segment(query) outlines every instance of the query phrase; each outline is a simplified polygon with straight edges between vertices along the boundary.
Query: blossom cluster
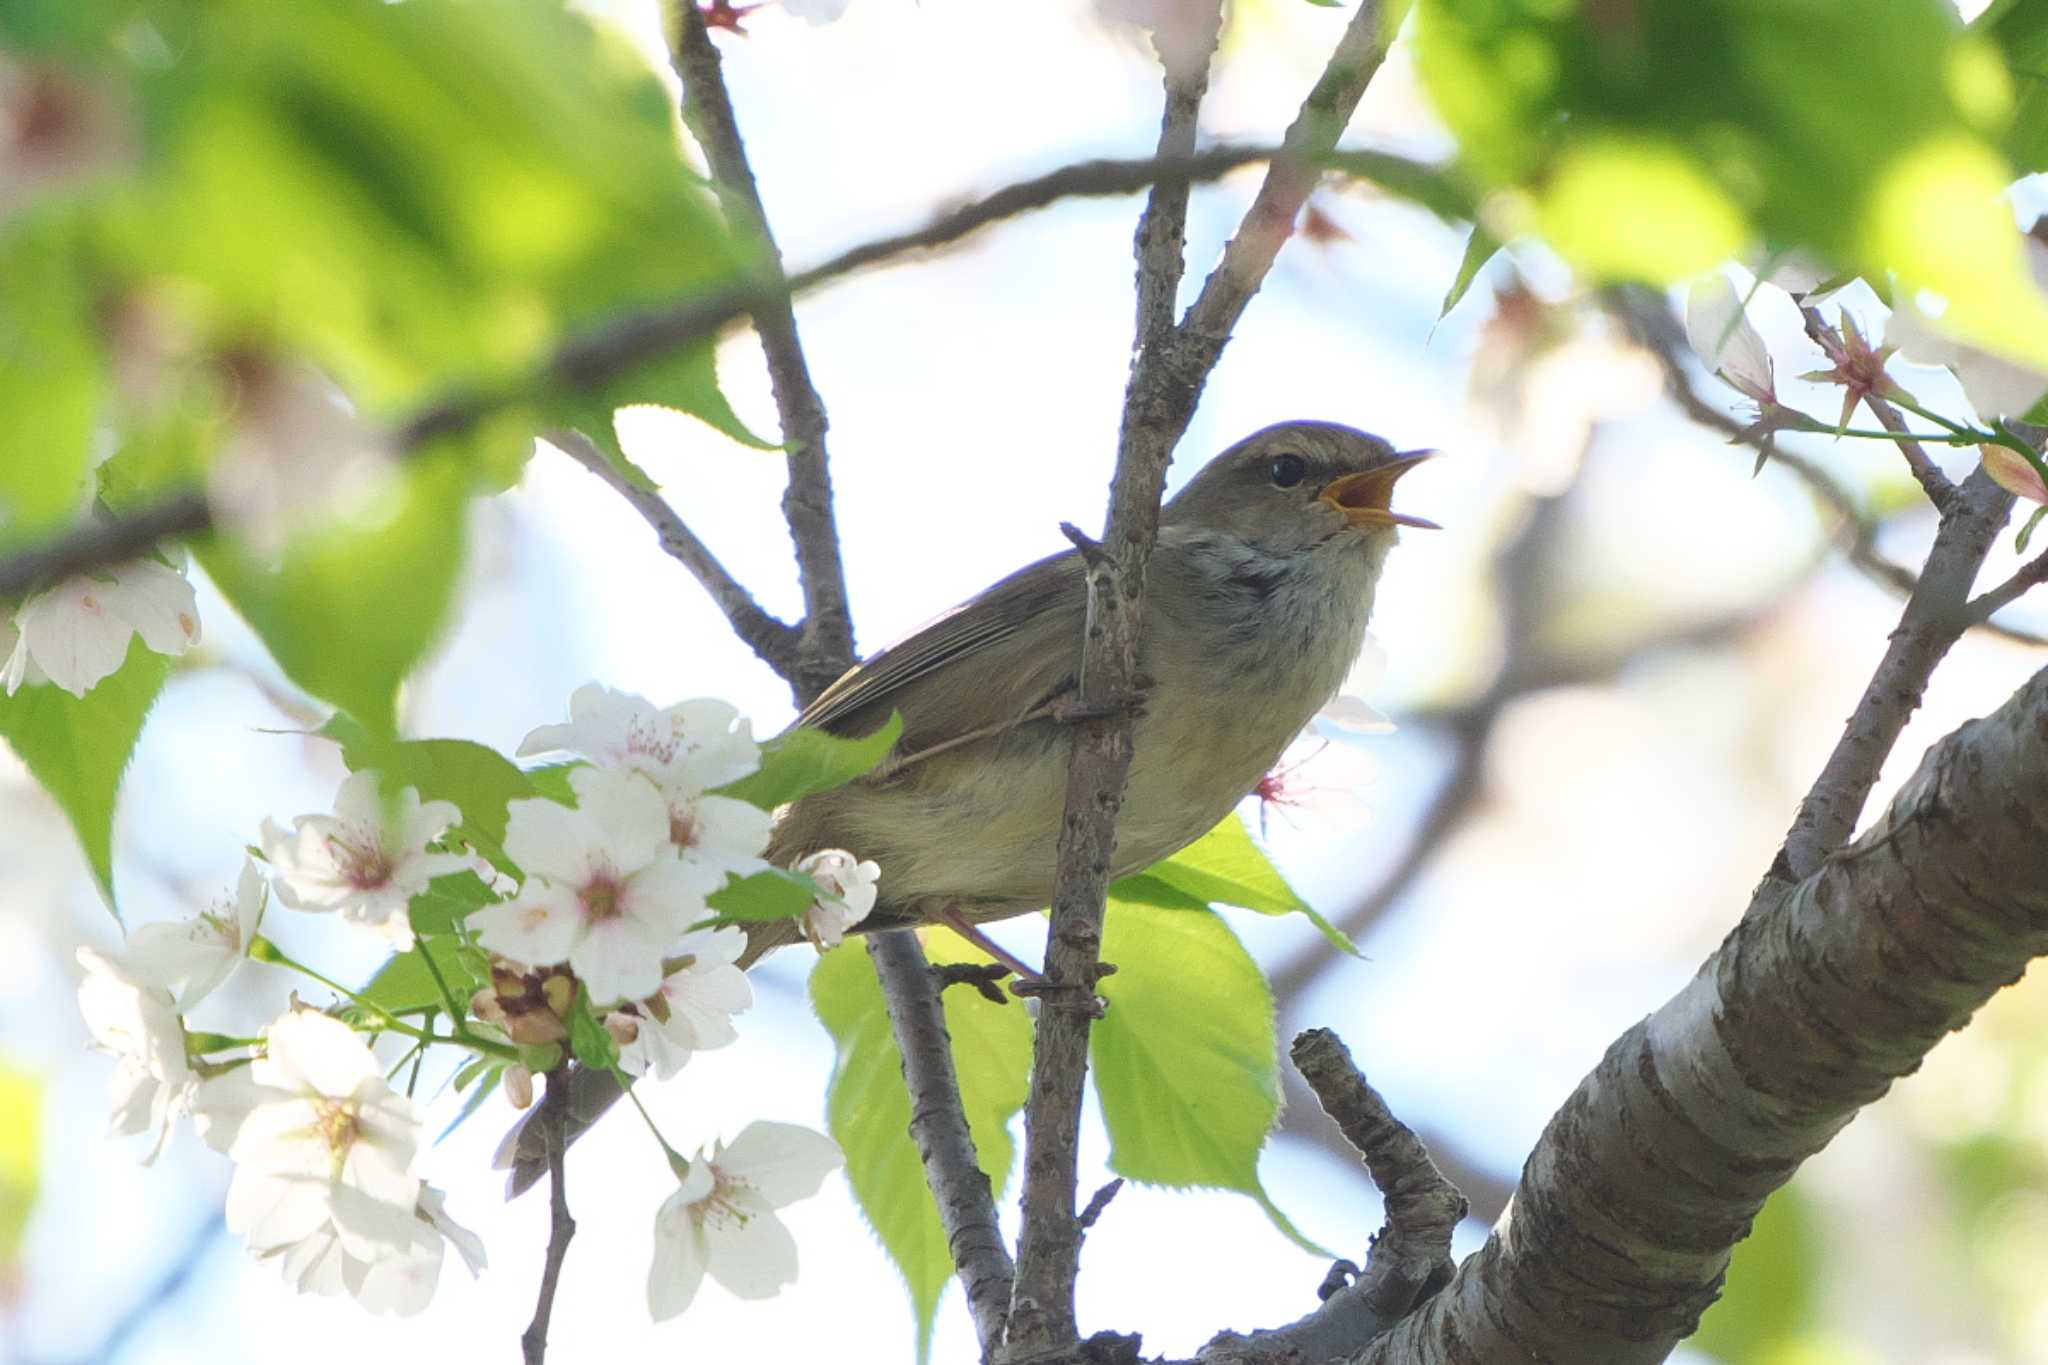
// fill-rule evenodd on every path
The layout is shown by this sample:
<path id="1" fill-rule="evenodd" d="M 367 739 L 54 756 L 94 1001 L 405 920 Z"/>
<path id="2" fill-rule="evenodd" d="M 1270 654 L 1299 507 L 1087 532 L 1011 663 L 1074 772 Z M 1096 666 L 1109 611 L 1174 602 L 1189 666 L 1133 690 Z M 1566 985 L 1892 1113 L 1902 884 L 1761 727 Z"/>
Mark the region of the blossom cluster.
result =
<path id="1" fill-rule="evenodd" d="M 1838 326 L 1830 327 L 1816 310 L 1840 285 L 1825 268 L 1795 258 L 1760 265 L 1755 283 L 1742 294 L 1722 271 L 1693 282 L 1685 304 L 1689 344 L 1710 369 L 1757 407 L 1758 420 L 1750 431 L 1759 434 L 1781 429 L 1846 431 L 1858 406 L 1874 398 L 1920 416 L 1943 428 L 1937 439 L 1979 440 L 1983 467 L 1993 480 L 2022 498 L 2048 506 L 2048 485 L 2039 466 L 2004 429 L 2005 422 L 2027 418 L 2048 396 L 2048 372 L 1960 343 L 1945 335 L 1929 301 L 1909 294 L 1899 294 L 1888 317 L 1875 324 L 1860 320 L 1847 303 L 1840 304 Z M 1820 348 L 1825 365 L 1799 377 L 1843 389 L 1839 418 L 1830 427 L 1788 406 L 1780 397 L 1775 359 L 1751 316 L 1759 310 L 1784 307 L 1787 294 L 1807 313 L 1807 333 Z M 1948 369 L 1986 431 L 1973 429 L 1926 409 L 1888 370 L 1894 354 L 1907 362 Z M 2039 225 L 2021 240 L 2036 285 L 2048 289 L 2048 244 Z"/>
<path id="2" fill-rule="evenodd" d="M 508 801 L 502 841 L 479 850 L 458 806 L 364 768 L 343 781 L 331 813 L 300 815 L 289 828 L 267 819 L 234 893 L 192 919 L 140 926 L 118 953 L 82 949 L 81 1009 L 96 1047 L 114 1056 L 111 1132 L 151 1135 L 144 1161 L 152 1161 L 181 1117 L 236 1166 L 227 1201 L 227 1225 L 300 1291 L 349 1294 L 377 1312 L 416 1313 L 431 1299 L 450 1243 L 474 1275 L 485 1264 L 482 1244 L 448 1216 L 441 1194 L 421 1176 L 422 1107 L 394 1087 L 365 1034 L 411 1040 L 412 1056 L 448 1044 L 475 1054 L 470 1070 L 495 1069 L 516 1105 L 531 1098 L 531 1072 L 559 1065 L 579 1011 L 600 1022 L 614 1051 L 602 1061 L 635 1078 L 671 1079 L 695 1053 L 735 1042 L 734 1018 L 752 1005 L 745 932 L 714 920 L 707 897 L 765 868 L 772 813 L 716 790 L 757 771 L 762 758 L 747 721 L 723 701 L 694 700 L 665 708 L 592 684 L 573 694 L 569 723 L 534 729 L 518 753 L 575 755 L 563 776 L 573 803 L 539 796 Z M 290 911 L 331 914 L 404 950 L 415 950 L 414 902 L 445 878 L 461 878 L 479 901 L 454 927 L 435 925 L 437 940 L 470 957 L 488 982 L 465 1002 L 444 991 L 448 1033 L 401 1017 L 364 995 L 324 1012 L 293 1001 L 256 1039 L 189 1031 L 185 1020 L 250 957 L 306 972 L 263 934 L 270 897 Z M 795 1245 L 772 1210 L 814 1192 L 841 1157 L 828 1138 L 787 1124 L 753 1123 L 731 1142 L 686 1161 L 669 1150 L 679 1184 L 660 1206 L 648 1305 L 658 1319 L 681 1311 L 707 1274 L 741 1297 L 764 1297 L 795 1278 Z M 819 887 L 804 929 L 823 948 L 873 908 L 878 868 L 837 849 L 797 859 Z"/>

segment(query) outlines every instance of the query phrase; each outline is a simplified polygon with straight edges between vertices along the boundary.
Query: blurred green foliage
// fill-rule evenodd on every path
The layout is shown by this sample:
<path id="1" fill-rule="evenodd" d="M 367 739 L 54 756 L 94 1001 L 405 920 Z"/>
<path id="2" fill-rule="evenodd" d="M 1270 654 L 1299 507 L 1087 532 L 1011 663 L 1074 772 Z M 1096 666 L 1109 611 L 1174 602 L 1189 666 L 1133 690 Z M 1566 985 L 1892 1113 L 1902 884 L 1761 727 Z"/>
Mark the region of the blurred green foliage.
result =
<path id="1" fill-rule="evenodd" d="M 1488 224 L 1512 232 L 1536 232 L 1593 277 L 1668 281 L 1704 270 L 1759 243 L 1806 246 L 1834 262 L 1946 295 L 1948 325 L 1990 348 L 2048 364 L 2048 307 L 2030 285 L 2002 190 L 2015 174 L 1999 148 L 2035 137 L 2015 123 L 2012 76 L 1999 45 L 1965 29 L 1942 0 L 1627 0 L 1420 0 L 1417 24 L 1418 62 L 1437 107 L 1457 134 L 1461 158 L 1484 183 L 1509 191 Z M 2015 52 L 2036 21 L 2011 18 Z"/>

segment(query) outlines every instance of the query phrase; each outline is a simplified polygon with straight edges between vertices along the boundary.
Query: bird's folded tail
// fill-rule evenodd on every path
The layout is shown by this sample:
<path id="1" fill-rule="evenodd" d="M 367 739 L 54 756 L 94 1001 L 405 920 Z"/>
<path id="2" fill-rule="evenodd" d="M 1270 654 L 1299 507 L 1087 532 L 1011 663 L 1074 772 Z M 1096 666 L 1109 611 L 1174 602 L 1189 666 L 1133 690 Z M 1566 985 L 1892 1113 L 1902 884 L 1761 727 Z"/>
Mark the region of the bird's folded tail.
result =
<path id="1" fill-rule="evenodd" d="M 549 1169 L 545 1130 L 540 1121 L 541 1105 L 537 1104 L 524 1113 L 501 1142 L 493 1159 L 493 1168 L 508 1171 L 506 1199 L 515 1198 L 539 1182 Z M 625 1093 L 615 1073 L 575 1063 L 569 1073 L 569 1095 L 564 1130 L 565 1149 L 586 1133 Z M 800 921 L 789 919 L 746 924 L 748 945 L 734 964 L 744 971 L 772 950 L 801 941 Z"/>

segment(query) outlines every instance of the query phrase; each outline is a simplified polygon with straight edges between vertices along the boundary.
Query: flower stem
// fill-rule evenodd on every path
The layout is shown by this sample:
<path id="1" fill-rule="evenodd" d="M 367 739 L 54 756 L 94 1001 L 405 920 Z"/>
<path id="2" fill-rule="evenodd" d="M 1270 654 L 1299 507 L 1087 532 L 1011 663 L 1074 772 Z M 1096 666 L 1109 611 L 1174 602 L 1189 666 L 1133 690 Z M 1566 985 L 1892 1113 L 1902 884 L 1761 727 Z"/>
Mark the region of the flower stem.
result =
<path id="1" fill-rule="evenodd" d="M 680 1177 L 683 1170 L 689 1163 L 665 1138 L 631 1085 L 626 1085 L 624 1092 L 633 1103 L 651 1133 L 661 1147 L 671 1166 Z M 627 1078 L 621 1077 L 622 1083 Z"/>

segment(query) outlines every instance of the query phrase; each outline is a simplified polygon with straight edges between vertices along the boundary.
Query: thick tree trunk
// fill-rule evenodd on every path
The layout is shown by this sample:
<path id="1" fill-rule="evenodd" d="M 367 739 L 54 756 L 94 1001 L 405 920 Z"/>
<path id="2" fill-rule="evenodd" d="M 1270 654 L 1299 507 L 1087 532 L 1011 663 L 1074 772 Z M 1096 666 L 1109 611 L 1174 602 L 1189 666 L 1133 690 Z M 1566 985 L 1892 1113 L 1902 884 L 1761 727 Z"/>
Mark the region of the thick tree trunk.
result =
<path id="1" fill-rule="evenodd" d="M 1732 1249 L 1765 1199 L 1866 1106 L 2048 947 L 2048 670 L 2041 671 L 1990 717 L 1969 723 L 1934 747 L 1882 819 L 1769 909 L 1742 922 L 1679 995 L 1620 1037 L 1552 1120 L 1528 1162 L 1513 1202 L 1484 1249 L 1463 1264 L 1450 1286 L 1362 1354 L 1363 1362 L 1492 1365 L 1522 1360 L 1597 1365 L 1663 1361 L 1717 1295 Z"/>

